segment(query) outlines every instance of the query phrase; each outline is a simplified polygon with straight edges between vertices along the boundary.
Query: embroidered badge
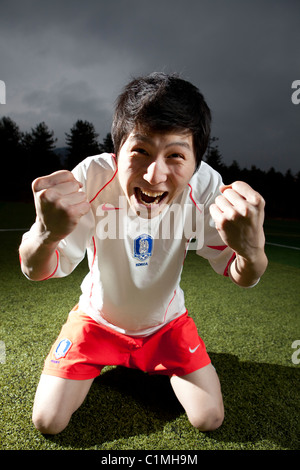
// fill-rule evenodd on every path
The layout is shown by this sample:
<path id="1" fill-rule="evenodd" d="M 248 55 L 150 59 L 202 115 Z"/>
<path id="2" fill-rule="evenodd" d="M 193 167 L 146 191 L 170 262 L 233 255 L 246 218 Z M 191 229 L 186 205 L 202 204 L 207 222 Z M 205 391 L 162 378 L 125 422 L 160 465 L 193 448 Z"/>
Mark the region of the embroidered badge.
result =
<path id="1" fill-rule="evenodd" d="M 69 339 L 65 338 L 66 339 L 61 340 L 56 349 L 54 355 L 56 359 L 59 359 L 65 357 L 72 345 L 72 343 Z"/>
<path id="2" fill-rule="evenodd" d="M 150 257 L 152 256 L 153 246 L 153 239 L 150 235 L 144 234 L 142 234 L 134 240 L 134 257 L 141 261 L 145 261 L 146 260 Z"/>

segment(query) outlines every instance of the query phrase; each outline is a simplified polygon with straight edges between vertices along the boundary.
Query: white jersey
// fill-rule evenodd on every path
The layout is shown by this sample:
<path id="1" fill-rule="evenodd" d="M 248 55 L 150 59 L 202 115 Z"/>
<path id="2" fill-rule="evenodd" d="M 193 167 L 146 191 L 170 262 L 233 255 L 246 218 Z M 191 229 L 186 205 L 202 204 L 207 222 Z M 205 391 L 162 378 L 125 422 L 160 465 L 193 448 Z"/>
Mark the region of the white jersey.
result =
<path id="1" fill-rule="evenodd" d="M 206 258 L 217 273 L 227 275 L 229 265 L 234 257 L 234 252 L 225 246 L 216 229 L 209 212 L 209 207 L 219 193 L 219 187 L 222 183 L 220 175 L 203 161 L 199 170 L 195 173 L 181 196 L 163 210 L 161 214 L 151 219 L 144 219 L 135 214 L 130 208 L 119 183 L 116 159 L 112 154 L 103 154 L 84 159 L 73 171 L 75 178 L 83 184 L 82 190 L 86 193 L 91 206 L 90 212 L 82 217 L 74 232 L 60 242 L 57 252 L 57 267 L 53 277 L 62 277 L 70 274 L 83 259 L 87 252 L 89 271 L 81 285 L 82 293 L 79 300 L 79 308 L 96 321 L 125 334 L 143 336 L 151 334 L 186 311 L 183 291 L 180 287 L 180 279 L 187 250 L 191 245 L 201 257 Z"/>

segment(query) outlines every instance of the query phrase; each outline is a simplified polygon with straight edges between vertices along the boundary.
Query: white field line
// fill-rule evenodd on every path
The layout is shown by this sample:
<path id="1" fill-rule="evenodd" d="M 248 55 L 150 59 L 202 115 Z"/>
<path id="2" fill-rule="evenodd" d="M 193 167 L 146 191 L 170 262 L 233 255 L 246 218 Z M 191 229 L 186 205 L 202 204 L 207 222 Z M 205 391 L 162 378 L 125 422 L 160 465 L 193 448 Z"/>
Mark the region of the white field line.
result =
<path id="1" fill-rule="evenodd" d="M 270 245 L 279 247 L 292 249 L 296 250 L 300 250 L 300 247 L 296 247 L 285 245 L 273 243 L 266 242 L 266 245 Z"/>

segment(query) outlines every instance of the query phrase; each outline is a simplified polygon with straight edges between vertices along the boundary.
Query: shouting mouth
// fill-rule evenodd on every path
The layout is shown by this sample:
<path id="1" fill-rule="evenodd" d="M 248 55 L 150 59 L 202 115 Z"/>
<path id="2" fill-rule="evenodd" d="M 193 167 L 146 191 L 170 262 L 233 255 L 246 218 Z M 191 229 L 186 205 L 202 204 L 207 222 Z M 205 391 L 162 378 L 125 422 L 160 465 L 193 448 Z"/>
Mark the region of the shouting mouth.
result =
<path id="1" fill-rule="evenodd" d="M 168 193 L 169 192 L 147 191 L 136 187 L 135 190 L 135 194 L 137 201 L 141 204 L 148 206 L 150 206 L 154 204 L 156 205 L 162 202 L 166 197 Z"/>

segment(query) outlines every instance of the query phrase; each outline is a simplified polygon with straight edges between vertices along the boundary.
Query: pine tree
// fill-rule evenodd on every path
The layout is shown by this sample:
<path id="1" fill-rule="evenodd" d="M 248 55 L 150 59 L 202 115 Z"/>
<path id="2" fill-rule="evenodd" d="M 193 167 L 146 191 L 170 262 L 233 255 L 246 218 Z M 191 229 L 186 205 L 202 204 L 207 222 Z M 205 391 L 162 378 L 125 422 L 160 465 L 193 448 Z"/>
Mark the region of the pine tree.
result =
<path id="1" fill-rule="evenodd" d="M 93 124 L 87 121 L 77 120 L 77 121 L 70 130 L 70 134 L 66 134 L 66 140 L 68 152 L 66 165 L 68 169 L 72 169 L 80 162 L 87 157 L 100 153 L 100 147 L 98 141 L 97 142 L 98 135 L 96 132 Z"/>
<path id="2" fill-rule="evenodd" d="M 112 139 L 111 133 L 108 133 L 101 144 L 100 145 L 100 152 L 103 153 L 113 153 L 114 151 L 114 147 Z"/>
<path id="3" fill-rule="evenodd" d="M 219 138 L 213 137 L 209 139 L 209 143 L 207 149 L 204 159 L 211 167 L 222 174 L 222 170 L 224 169 L 224 165 L 222 161 L 222 156 L 220 152 L 219 151 L 218 147 L 219 146 L 214 143 L 219 140 L 217 139 Z"/>
<path id="4" fill-rule="evenodd" d="M 37 177 L 46 175 L 60 169 L 60 164 L 58 156 L 54 153 L 56 140 L 54 137 L 54 132 L 49 130 L 48 126 L 43 122 L 32 129 L 30 133 L 26 133 L 23 135 L 22 142 L 28 164 L 28 176 L 31 181 Z"/>
<path id="5" fill-rule="evenodd" d="M 4 117 L 0 119 L 0 137 L 1 159 L 1 170 L 3 175 L 0 187 L 0 200 L 15 200 L 19 198 L 23 191 L 26 184 L 24 180 L 24 174 L 26 170 L 27 163 L 24 158 L 21 141 L 22 135 L 16 123 L 10 117 Z"/>

